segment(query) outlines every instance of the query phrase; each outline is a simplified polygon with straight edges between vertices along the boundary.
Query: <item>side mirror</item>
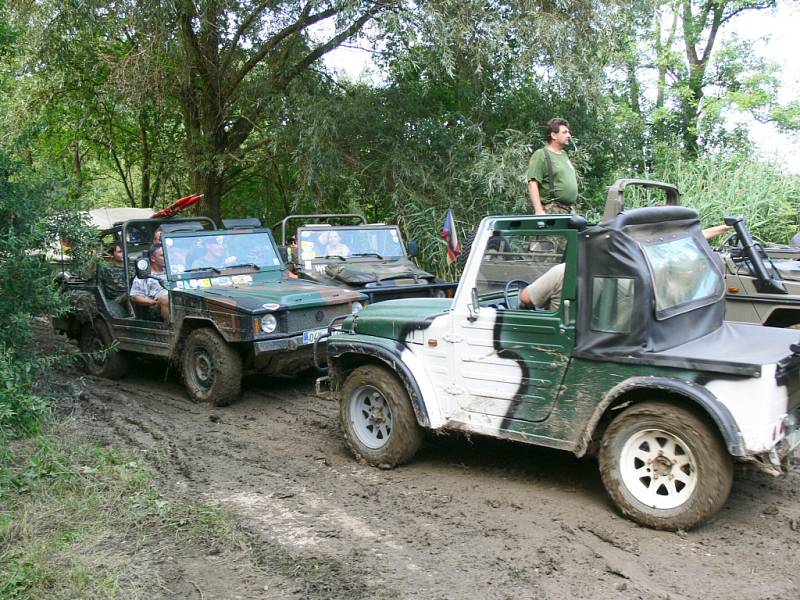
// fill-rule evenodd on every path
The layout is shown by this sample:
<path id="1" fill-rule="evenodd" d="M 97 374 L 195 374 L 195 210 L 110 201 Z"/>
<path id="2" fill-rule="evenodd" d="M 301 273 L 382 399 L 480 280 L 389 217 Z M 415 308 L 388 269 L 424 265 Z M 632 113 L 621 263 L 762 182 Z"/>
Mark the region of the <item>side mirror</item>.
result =
<path id="1" fill-rule="evenodd" d="M 477 289 L 473 287 L 471 291 L 471 302 L 468 306 L 469 313 L 468 320 L 472 322 L 476 321 L 478 317 L 478 313 L 480 312 L 480 302 Z"/>
<path id="2" fill-rule="evenodd" d="M 136 260 L 135 267 L 136 276 L 140 279 L 147 279 L 150 275 L 150 261 L 146 258 L 143 257 Z"/>
<path id="3" fill-rule="evenodd" d="M 413 258 L 417 256 L 419 252 L 418 242 L 415 240 L 410 240 L 407 245 L 407 251 L 409 258 Z"/>

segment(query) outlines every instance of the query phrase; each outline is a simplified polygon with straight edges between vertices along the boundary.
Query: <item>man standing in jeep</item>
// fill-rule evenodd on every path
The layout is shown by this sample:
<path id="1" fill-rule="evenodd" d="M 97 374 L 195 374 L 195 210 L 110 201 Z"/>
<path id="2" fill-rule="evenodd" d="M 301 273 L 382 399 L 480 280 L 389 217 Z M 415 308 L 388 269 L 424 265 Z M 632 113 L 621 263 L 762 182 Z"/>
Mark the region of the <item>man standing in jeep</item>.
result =
<path id="1" fill-rule="evenodd" d="M 535 214 L 561 214 L 574 212 L 578 191 L 575 170 L 564 150 L 569 145 L 571 138 L 569 123 L 562 118 L 554 118 L 547 122 L 548 145 L 535 151 L 530 160 L 526 174 L 529 195 Z"/>

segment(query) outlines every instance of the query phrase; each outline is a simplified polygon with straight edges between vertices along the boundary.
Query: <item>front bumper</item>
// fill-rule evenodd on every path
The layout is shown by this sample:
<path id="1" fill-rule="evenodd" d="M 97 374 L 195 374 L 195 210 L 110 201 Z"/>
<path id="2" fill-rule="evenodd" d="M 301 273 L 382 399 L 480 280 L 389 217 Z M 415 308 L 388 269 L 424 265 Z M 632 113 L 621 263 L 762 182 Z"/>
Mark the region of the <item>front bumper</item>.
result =
<path id="1" fill-rule="evenodd" d="M 796 408 L 784 417 L 782 424 L 783 436 L 770 451 L 758 456 L 752 457 L 752 462 L 762 471 L 775 475 L 781 475 L 787 473 L 800 463 L 800 408 Z"/>

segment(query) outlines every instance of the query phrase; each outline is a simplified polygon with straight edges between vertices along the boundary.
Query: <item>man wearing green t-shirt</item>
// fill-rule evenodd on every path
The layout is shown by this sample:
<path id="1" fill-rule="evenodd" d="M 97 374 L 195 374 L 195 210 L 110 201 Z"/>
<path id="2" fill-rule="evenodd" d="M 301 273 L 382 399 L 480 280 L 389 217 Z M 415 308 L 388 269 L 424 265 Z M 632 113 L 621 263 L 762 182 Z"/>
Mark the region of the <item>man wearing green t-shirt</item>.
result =
<path id="1" fill-rule="evenodd" d="M 530 160 L 526 175 L 529 194 L 535 214 L 548 214 L 570 213 L 574 211 L 578 192 L 575 170 L 564 150 L 569 144 L 571 139 L 569 124 L 565 119 L 554 118 L 547 122 L 548 134 L 548 142 L 546 146 L 535 151 Z"/>

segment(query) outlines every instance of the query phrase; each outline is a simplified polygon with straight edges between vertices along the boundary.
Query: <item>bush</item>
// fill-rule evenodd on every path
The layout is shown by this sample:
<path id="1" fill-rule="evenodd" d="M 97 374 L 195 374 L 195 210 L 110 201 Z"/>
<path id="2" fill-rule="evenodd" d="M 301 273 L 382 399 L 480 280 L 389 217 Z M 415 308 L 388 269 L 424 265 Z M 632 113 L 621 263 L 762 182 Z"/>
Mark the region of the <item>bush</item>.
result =
<path id="1" fill-rule="evenodd" d="M 36 182 L 0 154 L 0 436 L 4 439 L 11 436 L 29 434 L 36 431 L 44 413 L 46 403 L 33 392 L 33 383 L 42 369 L 53 361 L 36 356 L 31 344 L 33 317 L 62 313 L 67 307 L 57 288 L 54 268 L 48 263 L 48 256 L 61 238 L 76 242 L 73 259 L 78 264 L 89 264 L 89 254 L 94 247 L 91 241 L 93 235 L 82 223 L 79 214 L 58 211 L 58 188 L 50 182 Z"/>
<path id="2" fill-rule="evenodd" d="M 665 151 L 661 153 L 659 162 L 651 173 L 640 174 L 624 173 L 621 177 L 640 177 L 659 180 L 675 184 L 682 194 L 682 204 L 697 210 L 704 227 L 722 223 L 724 216 L 744 215 L 752 233 L 760 239 L 777 243 L 788 243 L 800 228 L 800 176 L 785 173 L 779 166 L 748 153 L 738 153 L 731 155 L 707 155 L 694 160 L 684 158 L 676 151 Z M 663 202 L 663 193 L 625 193 L 626 208 Z M 604 199 L 599 199 L 589 214 L 595 219 L 601 216 Z"/>

